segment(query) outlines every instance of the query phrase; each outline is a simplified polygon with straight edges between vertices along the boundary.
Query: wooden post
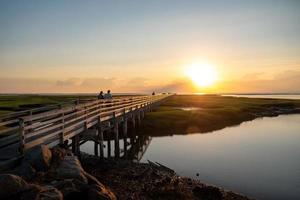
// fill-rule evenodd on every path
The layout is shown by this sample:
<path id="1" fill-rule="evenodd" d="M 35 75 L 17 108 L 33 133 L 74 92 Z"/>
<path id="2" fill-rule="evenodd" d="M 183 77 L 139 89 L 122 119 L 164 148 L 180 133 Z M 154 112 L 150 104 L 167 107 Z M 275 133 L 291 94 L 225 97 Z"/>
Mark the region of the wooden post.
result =
<path id="1" fill-rule="evenodd" d="M 94 155 L 98 157 L 98 143 L 96 140 L 94 143 Z"/>
<path id="2" fill-rule="evenodd" d="M 76 137 L 76 153 L 79 157 L 80 153 L 80 137 L 78 134 Z"/>
<path id="3" fill-rule="evenodd" d="M 103 132 L 100 127 L 100 132 L 98 132 L 99 136 L 100 148 L 100 158 L 104 158 L 104 151 L 103 136 Z"/>
<path id="4" fill-rule="evenodd" d="M 138 109 L 137 114 L 138 127 L 141 123 L 141 118 L 140 113 L 141 113 Z"/>
<path id="5" fill-rule="evenodd" d="M 75 135 L 72 139 L 72 151 L 75 155 L 76 149 L 76 142 Z"/>
<path id="6" fill-rule="evenodd" d="M 24 154 L 25 146 L 25 133 L 24 128 L 25 126 L 24 121 L 21 117 L 21 119 L 19 119 L 20 133 L 20 145 L 19 149 L 20 148 L 19 150 L 22 155 Z"/>
<path id="7" fill-rule="evenodd" d="M 84 107 L 84 116 L 85 114 L 84 120 L 85 118 L 84 127 L 86 131 L 88 129 L 87 124 L 87 109 L 85 105 Z"/>
<path id="8" fill-rule="evenodd" d="M 63 146 L 64 142 L 64 136 L 65 124 L 65 120 L 64 111 L 62 114 L 62 125 L 61 140 L 60 142 Z"/>
<path id="9" fill-rule="evenodd" d="M 136 115 L 132 114 L 132 123 L 134 130 L 136 127 L 136 125 L 135 116 Z"/>
<path id="10" fill-rule="evenodd" d="M 127 132 L 128 130 L 127 125 L 128 121 L 127 123 L 126 109 L 124 109 L 123 120 L 124 118 L 123 123 L 123 133 L 124 141 L 123 139 L 124 143 L 124 154 L 126 157 L 127 151 Z"/>
<path id="11" fill-rule="evenodd" d="M 80 153 L 80 148 L 79 139 L 79 135 L 77 135 L 73 137 L 72 140 L 72 152 L 76 155 L 78 156 Z"/>
<path id="12" fill-rule="evenodd" d="M 115 158 L 119 158 L 120 151 L 119 146 L 119 134 L 118 129 L 119 131 L 118 122 L 116 117 L 116 113 L 114 111 L 113 115 L 114 119 L 114 125 L 113 130 L 114 134 L 115 150 Z"/>
<path id="13" fill-rule="evenodd" d="M 141 112 L 142 119 L 143 119 L 145 115 L 144 111 L 145 113 L 144 109 L 144 107 Z"/>
<path id="14" fill-rule="evenodd" d="M 103 138 L 103 133 L 101 125 L 101 118 L 99 115 L 98 120 L 98 125 L 97 123 L 98 132 L 98 139 L 100 146 L 100 157 L 103 158 L 104 156 L 103 149 L 104 151 Z"/>
<path id="15" fill-rule="evenodd" d="M 107 153 L 109 159 L 111 156 L 111 144 L 110 139 L 108 139 L 107 144 Z"/>
<path id="16" fill-rule="evenodd" d="M 128 122 L 126 114 L 126 110 L 124 108 L 123 115 L 124 115 L 123 118 L 123 131 L 124 137 L 127 137 L 127 128 L 128 130 L 127 125 L 127 120 Z"/>
<path id="17" fill-rule="evenodd" d="M 127 137 L 128 127 L 127 123 L 128 123 L 127 117 L 126 119 L 125 117 L 123 124 L 123 131 L 124 137 Z"/>
<path id="18" fill-rule="evenodd" d="M 134 138 L 132 137 L 130 137 L 130 141 L 131 147 L 132 148 L 134 144 Z"/>

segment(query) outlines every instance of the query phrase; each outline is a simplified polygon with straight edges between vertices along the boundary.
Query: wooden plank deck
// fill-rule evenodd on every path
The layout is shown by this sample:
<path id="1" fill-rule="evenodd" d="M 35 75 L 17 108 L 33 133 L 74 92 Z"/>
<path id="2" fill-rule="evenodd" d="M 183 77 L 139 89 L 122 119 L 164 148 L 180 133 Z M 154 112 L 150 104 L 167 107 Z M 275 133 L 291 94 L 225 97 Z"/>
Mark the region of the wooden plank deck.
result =
<path id="1" fill-rule="evenodd" d="M 70 139 L 73 143 L 80 144 L 80 137 L 83 138 L 84 133 L 88 133 L 87 129 L 93 129 L 97 130 L 94 137 L 96 137 L 95 151 L 98 155 L 98 145 L 96 148 L 96 143 L 101 144 L 104 141 L 100 141 L 102 135 L 103 139 L 103 131 L 111 130 L 110 134 L 114 135 L 116 141 L 118 141 L 118 127 L 122 124 L 123 128 L 123 132 L 127 133 L 127 123 L 131 123 L 135 126 L 140 123 L 141 119 L 147 111 L 150 111 L 162 101 L 172 95 L 170 94 L 162 94 L 162 95 L 126 97 L 107 100 L 94 100 L 83 103 L 79 103 L 69 106 L 47 107 L 33 110 L 14 113 L 5 117 L 0 118 L 0 171 L 1 169 L 1 163 L 9 163 L 8 160 L 16 160 L 16 158 L 21 156 L 33 147 L 43 144 L 48 145 L 51 147 L 68 142 Z M 118 143 L 115 149 L 115 155 L 119 154 Z M 100 145 L 100 155 L 103 150 Z M 75 149 L 79 150 L 79 145 Z"/>

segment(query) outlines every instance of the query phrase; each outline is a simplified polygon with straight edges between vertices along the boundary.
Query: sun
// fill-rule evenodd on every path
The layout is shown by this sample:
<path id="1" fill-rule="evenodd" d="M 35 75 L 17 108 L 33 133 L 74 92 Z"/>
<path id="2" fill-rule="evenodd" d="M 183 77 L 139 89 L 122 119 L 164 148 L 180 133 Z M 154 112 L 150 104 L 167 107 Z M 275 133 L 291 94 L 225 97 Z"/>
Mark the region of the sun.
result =
<path id="1" fill-rule="evenodd" d="M 214 66 L 210 64 L 206 63 L 195 63 L 187 67 L 186 74 L 194 83 L 195 84 L 200 87 L 209 87 L 213 85 L 217 80 L 218 77 L 217 72 Z"/>

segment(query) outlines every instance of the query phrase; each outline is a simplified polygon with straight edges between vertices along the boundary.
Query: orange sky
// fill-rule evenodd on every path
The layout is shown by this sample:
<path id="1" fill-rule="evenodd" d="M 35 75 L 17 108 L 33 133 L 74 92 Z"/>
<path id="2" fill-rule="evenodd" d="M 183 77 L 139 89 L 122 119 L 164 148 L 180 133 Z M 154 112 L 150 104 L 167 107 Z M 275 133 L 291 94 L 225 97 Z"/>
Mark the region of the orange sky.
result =
<path id="1" fill-rule="evenodd" d="M 181 1 L 173 0 L 141 2 L 124 0 L 115 2 L 103 1 L 90 2 L 86 3 L 62 1 L 54 2 L 38 2 L 31 1 L 21 2 L 0 1 L 0 93 L 22 93 L 95 92 L 102 90 L 110 89 L 115 92 L 149 92 L 153 90 L 187 93 L 194 92 L 241 93 L 258 92 L 300 92 L 300 26 L 299 1 L 263 1 L 239 2 L 232 0 L 226 2 L 193 0 Z M 196 86 L 185 73 L 190 64 L 207 62 L 215 67 L 218 74 L 218 81 L 210 87 L 205 88 Z"/>

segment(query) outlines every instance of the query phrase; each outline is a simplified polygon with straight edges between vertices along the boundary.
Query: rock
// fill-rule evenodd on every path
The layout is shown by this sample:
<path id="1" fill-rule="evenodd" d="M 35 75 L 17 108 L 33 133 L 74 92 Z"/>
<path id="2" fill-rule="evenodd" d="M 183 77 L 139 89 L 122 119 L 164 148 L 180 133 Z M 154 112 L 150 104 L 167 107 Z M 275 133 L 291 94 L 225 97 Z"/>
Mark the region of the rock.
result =
<path id="1" fill-rule="evenodd" d="M 28 162 L 29 163 L 38 171 L 46 171 L 49 169 L 51 162 L 52 154 L 49 148 L 45 145 L 40 145 L 42 146 L 37 146 L 28 152 L 27 151 L 24 158 L 24 162 Z"/>
<path id="2" fill-rule="evenodd" d="M 20 176 L 26 180 L 30 180 L 35 176 L 36 172 L 36 170 L 27 162 L 22 162 L 22 164 L 18 167 L 15 169 L 15 174 L 19 175 Z"/>
<path id="3" fill-rule="evenodd" d="M 116 199 L 116 197 L 112 191 L 107 187 L 105 186 L 101 183 L 93 176 L 86 172 L 85 173 L 85 177 L 86 175 L 89 185 L 89 187 L 88 196 L 90 200 L 98 199 L 109 200 L 107 199 L 112 200 Z"/>
<path id="4" fill-rule="evenodd" d="M 206 186 L 202 187 L 196 186 L 193 190 L 193 195 L 201 199 L 210 200 L 221 200 L 223 197 L 222 193 L 218 188 L 211 186 Z"/>
<path id="5" fill-rule="evenodd" d="M 47 200 L 62 200 L 63 198 L 63 196 L 61 192 L 55 188 L 51 186 L 44 186 L 43 188 L 42 186 L 42 190 L 38 193 L 38 195 L 36 199 Z"/>
<path id="6" fill-rule="evenodd" d="M 88 184 L 92 185 L 93 184 L 101 184 L 95 177 L 90 174 L 86 172 L 84 172 L 86 177 L 88 181 Z"/>
<path id="7" fill-rule="evenodd" d="M 59 163 L 65 159 L 63 158 L 67 155 L 73 156 L 72 152 L 69 150 L 63 148 L 57 147 L 55 147 L 51 149 L 52 155 L 52 163 Z"/>
<path id="8" fill-rule="evenodd" d="M 76 156 L 65 156 L 63 161 L 60 164 L 56 170 L 56 174 L 57 178 L 62 179 L 77 179 L 82 181 L 85 183 L 89 182 L 88 181 L 84 174 L 85 173 L 79 161 Z"/>
<path id="9" fill-rule="evenodd" d="M 102 184 L 98 185 L 94 184 L 89 187 L 88 195 L 88 199 L 91 200 L 115 200 L 117 199 L 113 193 L 107 188 L 103 185 Z"/>
<path id="10" fill-rule="evenodd" d="M 82 192 L 83 191 L 87 191 L 88 189 L 88 185 L 85 183 L 77 179 L 65 179 L 67 180 L 57 181 L 57 183 L 51 184 L 55 187 L 61 191 L 64 197 L 73 196 L 77 196 L 72 194 L 78 194 Z"/>
<path id="11" fill-rule="evenodd" d="M 29 186 L 25 180 L 18 176 L 10 174 L 3 174 L 1 175 L 0 176 L 0 198 L 3 199 L 9 198 L 11 196 L 15 195 L 28 189 L 29 187 Z"/>
<path id="12" fill-rule="evenodd" d="M 21 199 L 26 200 L 33 200 L 31 199 L 38 200 L 63 200 L 63 196 L 61 192 L 54 187 L 52 186 L 42 186 L 32 185 L 30 190 L 29 190 L 25 192 L 21 195 Z"/>

